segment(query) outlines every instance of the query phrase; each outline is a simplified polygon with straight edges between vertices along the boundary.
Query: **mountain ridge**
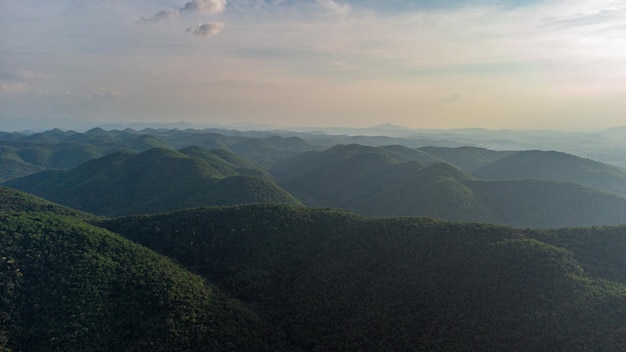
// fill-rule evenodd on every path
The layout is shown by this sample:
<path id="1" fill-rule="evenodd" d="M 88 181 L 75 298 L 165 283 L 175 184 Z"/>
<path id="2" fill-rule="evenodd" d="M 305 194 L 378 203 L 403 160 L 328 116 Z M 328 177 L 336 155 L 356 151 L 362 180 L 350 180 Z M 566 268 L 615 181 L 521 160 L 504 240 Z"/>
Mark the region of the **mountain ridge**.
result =
<path id="1" fill-rule="evenodd" d="M 27 191 L 53 201 L 78 209 L 102 215 L 119 215 L 132 213 L 157 212 L 207 205 L 232 204 L 258 202 L 286 202 L 292 204 L 301 204 L 298 200 L 274 184 L 262 169 L 255 168 L 253 164 L 226 152 L 216 152 L 206 151 L 199 154 L 199 149 L 184 149 L 188 154 L 178 151 L 162 148 L 156 148 L 140 153 L 125 152 L 112 154 L 88 162 L 70 171 L 45 172 L 9 181 L 6 185 Z M 224 185 L 239 192 L 229 198 Z M 219 180 L 234 177 L 228 184 Z"/>

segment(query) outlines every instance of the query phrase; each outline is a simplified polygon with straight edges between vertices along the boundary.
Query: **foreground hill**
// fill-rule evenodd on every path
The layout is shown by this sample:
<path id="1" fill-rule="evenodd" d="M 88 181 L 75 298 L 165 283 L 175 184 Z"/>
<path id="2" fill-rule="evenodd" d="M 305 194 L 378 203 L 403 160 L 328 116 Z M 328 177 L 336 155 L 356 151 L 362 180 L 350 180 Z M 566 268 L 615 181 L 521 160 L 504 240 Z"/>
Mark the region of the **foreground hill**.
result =
<path id="1" fill-rule="evenodd" d="M 92 219 L 96 217 L 91 214 L 82 212 L 56 204 L 21 191 L 5 187 L 0 186 L 0 212 L 8 212 L 12 211 L 27 212 L 47 212 L 62 215 L 72 216 L 76 218 L 85 219 Z"/>
<path id="2" fill-rule="evenodd" d="M 195 147 L 190 147 L 180 151 L 158 148 L 141 153 L 115 153 L 86 163 L 70 171 L 48 171 L 9 181 L 7 185 L 73 208 L 101 215 L 117 215 L 139 213 L 152 213 L 205 205 L 229 205 L 246 203 L 269 202 L 299 204 L 298 200 L 274 184 L 265 172 L 244 159 L 226 151 L 210 151 Z"/>
<path id="3" fill-rule="evenodd" d="M 626 347 L 626 333 L 623 328 L 626 317 L 626 273 L 622 249 L 626 248 L 626 227 L 574 230 L 575 238 L 562 231 L 522 231 L 493 225 L 452 223 L 418 218 L 368 219 L 340 212 L 269 205 L 252 205 L 227 208 L 198 209 L 174 213 L 102 221 L 98 224 L 173 258 L 192 270 L 210 279 L 281 326 L 292 344 L 309 351 L 347 350 L 393 351 L 623 351 Z M 616 251 L 610 255 L 604 255 L 606 249 Z"/>
<path id="4" fill-rule="evenodd" d="M 192 274 L 162 256 L 107 231 L 84 223 L 73 218 L 38 212 L 1 212 L 0 213 L 0 246 L 2 253 L 0 260 L 0 351 L 200 351 L 283 350 L 285 345 L 278 330 L 264 323 L 262 319 L 240 302 L 230 298 L 198 276 Z"/>
<path id="5" fill-rule="evenodd" d="M 407 152 L 410 148 L 370 147 L 355 145 L 339 145 L 321 152 L 310 152 L 278 162 L 271 170 L 281 186 L 310 206 L 348 209 L 367 216 L 427 216 L 458 221 L 485 222 L 534 227 L 549 227 L 614 225 L 626 223 L 626 198 L 621 197 L 576 183 L 544 180 L 523 180 L 495 181 L 481 180 L 435 157 L 427 158 L 422 154 Z M 437 150 L 441 156 L 449 159 L 470 153 L 475 155 L 473 165 L 490 158 L 501 160 L 507 158 L 504 154 L 473 148 L 459 148 L 454 150 L 426 148 L 423 150 Z"/>
<path id="6" fill-rule="evenodd" d="M 480 178 L 486 179 L 501 180 L 539 179 L 561 181 L 571 181 L 610 192 L 622 196 L 626 196 L 626 171 L 614 166 L 560 152 L 538 151 L 524 151 L 513 153 L 475 170 L 471 173 Z"/>

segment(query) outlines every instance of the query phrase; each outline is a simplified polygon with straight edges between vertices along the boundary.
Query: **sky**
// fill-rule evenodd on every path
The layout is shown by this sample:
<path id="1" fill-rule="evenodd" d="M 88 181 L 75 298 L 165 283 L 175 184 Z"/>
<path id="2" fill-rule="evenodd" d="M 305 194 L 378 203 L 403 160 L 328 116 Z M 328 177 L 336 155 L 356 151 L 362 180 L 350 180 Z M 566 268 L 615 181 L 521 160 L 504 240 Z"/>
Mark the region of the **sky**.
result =
<path id="1" fill-rule="evenodd" d="M 388 123 L 411 128 L 453 128 L 595 130 L 626 125 L 626 1 L 527 0 L 300 0 L 0 0 L 0 131 L 53 128 L 80 129 L 107 123 L 188 121 L 193 123 L 270 126 L 275 127 L 312 126 L 365 127 Z"/>

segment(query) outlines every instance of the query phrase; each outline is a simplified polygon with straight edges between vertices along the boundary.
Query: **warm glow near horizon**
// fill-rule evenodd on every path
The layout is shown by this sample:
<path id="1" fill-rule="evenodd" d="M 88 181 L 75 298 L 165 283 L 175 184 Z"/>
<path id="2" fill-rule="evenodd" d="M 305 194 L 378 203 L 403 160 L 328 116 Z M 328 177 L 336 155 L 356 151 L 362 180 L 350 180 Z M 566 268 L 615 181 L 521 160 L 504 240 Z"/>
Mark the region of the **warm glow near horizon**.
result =
<path id="1" fill-rule="evenodd" d="M 388 123 L 415 128 L 557 129 L 562 130 L 602 129 L 626 124 L 626 4 L 619 1 L 531 1 L 517 0 L 433 1 L 233 0 L 152 1 L 138 0 L 61 0 L 52 2 L 31 0 L 4 0 L 0 6 L 0 131 L 57 127 L 78 129 L 113 122 L 164 122 L 181 121 L 222 124 L 237 123 L 283 126 L 345 126 L 362 127 Z"/>

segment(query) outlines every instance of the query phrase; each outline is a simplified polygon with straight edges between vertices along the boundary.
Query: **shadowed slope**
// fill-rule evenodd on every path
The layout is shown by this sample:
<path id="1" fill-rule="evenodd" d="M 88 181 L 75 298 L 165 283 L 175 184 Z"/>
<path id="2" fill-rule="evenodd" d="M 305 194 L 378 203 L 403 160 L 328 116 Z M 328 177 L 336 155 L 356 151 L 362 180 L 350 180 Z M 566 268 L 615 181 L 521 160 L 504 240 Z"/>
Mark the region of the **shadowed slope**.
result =
<path id="1" fill-rule="evenodd" d="M 261 350 L 272 351 L 285 349 L 280 330 L 270 327 L 244 305 L 228 297 L 201 278 L 188 272 L 168 259 L 100 228 L 93 227 L 75 219 L 46 213 L 0 212 L 0 247 L 2 251 L 0 263 L 0 344 L 5 350 L 24 351 L 222 351 Z"/>
<path id="2" fill-rule="evenodd" d="M 574 246 L 561 247 L 557 241 L 543 242 L 547 232 L 524 232 L 490 225 L 450 223 L 428 219 L 367 219 L 334 211 L 255 205 L 229 208 L 198 209 L 168 214 L 107 220 L 99 224 L 176 259 L 189 268 L 218 283 L 235 296 L 251 304 L 283 326 L 290 341 L 306 350 L 437 351 L 621 351 L 626 345 L 623 323 L 626 319 L 626 288 L 620 283 L 605 281 L 608 276 L 586 275 L 594 255 L 580 254 Z M 622 234 L 622 243 L 626 237 L 623 227 L 615 229 Z"/>

